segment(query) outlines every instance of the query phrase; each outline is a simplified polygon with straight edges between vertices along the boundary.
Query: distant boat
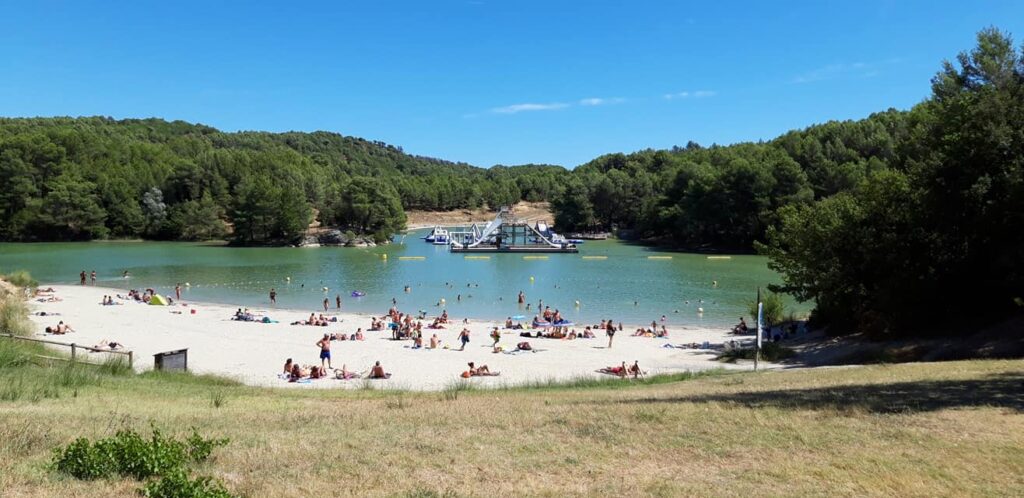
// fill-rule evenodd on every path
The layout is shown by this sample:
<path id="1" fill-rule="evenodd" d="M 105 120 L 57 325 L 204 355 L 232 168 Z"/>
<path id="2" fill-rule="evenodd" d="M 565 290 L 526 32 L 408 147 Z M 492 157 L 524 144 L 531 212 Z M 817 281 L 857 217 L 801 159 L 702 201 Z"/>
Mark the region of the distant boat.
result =
<path id="1" fill-rule="evenodd" d="M 427 242 L 437 245 L 446 245 L 450 243 L 451 239 L 448 231 L 440 226 L 435 226 L 431 232 L 422 238 Z"/>

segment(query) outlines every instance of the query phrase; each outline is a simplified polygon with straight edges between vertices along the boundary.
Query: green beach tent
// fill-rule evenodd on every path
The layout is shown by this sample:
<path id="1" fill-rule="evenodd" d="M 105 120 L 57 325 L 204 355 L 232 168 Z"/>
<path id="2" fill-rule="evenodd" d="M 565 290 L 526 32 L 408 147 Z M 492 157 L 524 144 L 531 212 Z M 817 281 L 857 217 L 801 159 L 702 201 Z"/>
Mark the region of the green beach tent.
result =
<path id="1" fill-rule="evenodd" d="M 166 306 L 168 305 L 167 299 L 162 296 L 154 294 L 149 301 L 149 305 Z"/>

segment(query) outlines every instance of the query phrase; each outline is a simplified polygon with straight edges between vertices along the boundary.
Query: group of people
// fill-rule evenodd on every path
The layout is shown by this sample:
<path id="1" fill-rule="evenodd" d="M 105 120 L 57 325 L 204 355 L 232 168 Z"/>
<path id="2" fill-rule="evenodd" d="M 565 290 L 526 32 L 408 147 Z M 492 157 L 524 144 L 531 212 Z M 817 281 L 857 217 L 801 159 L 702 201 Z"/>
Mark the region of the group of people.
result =
<path id="1" fill-rule="evenodd" d="M 120 294 L 116 294 L 117 298 L 125 300 L 132 300 L 143 303 L 149 303 L 157 293 L 154 288 L 147 288 L 141 293 L 135 289 L 131 289 L 126 296 L 121 296 Z M 167 295 L 166 300 L 169 305 L 174 303 L 174 299 Z"/>
<path id="2" fill-rule="evenodd" d="M 87 281 L 87 272 L 83 269 L 80 273 L 80 285 L 86 285 Z M 94 286 L 97 278 L 97 272 L 93 269 L 88 276 L 91 280 L 91 284 Z"/>
<path id="3" fill-rule="evenodd" d="M 638 328 L 632 335 L 635 337 L 645 337 L 664 338 L 668 338 L 669 334 L 666 326 L 662 324 L 659 330 L 657 323 L 652 321 L 650 328 Z"/>
<path id="4" fill-rule="evenodd" d="M 327 372 L 333 372 L 335 378 L 341 380 L 349 380 L 363 377 L 363 374 L 348 370 L 344 363 L 340 369 L 334 369 L 329 366 L 319 365 L 312 365 L 302 366 L 297 362 L 293 362 L 292 358 L 288 358 L 284 365 L 281 377 L 293 383 L 299 382 L 307 379 L 312 380 L 325 378 L 331 375 Z M 366 378 L 371 379 L 387 379 L 391 377 L 391 374 L 386 372 L 380 362 L 376 361 L 374 365 L 370 367 L 366 374 Z"/>
<path id="5" fill-rule="evenodd" d="M 114 300 L 113 296 L 108 295 L 104 295 L 102 300 L 101 305 L 107 306 L 112 305 L 120 305 L 124 303 L 114 301 Z"/>
<path id="6" fill-rule="evenodd" d="M 327 318 L 321 313 L 318 317 L 315 313 L 311 313 L 309 318 L 306 320 L 299 320 L 291 323 L 291 325 L 296 325 L 319 326 L 325 327 L 332 323 L 338 322 L 338 317 L 333 317 Z"/>

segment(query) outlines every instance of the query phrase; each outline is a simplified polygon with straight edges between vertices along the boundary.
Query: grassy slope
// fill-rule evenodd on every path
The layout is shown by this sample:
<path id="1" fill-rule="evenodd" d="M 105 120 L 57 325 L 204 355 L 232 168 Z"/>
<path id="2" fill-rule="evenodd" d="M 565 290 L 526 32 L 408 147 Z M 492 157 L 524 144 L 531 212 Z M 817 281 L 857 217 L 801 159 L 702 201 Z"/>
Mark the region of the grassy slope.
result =
<path id="1" fill-rule="evenodd" d="M 94 377 L 87 382 L 59 381 L 53 371 L 29 366 L 22 375 L 0 367 L 0 386 L 22 377 L 24 395 L 15 401 L 0 401 L 0 488 L 5 496 L 108 496 L 132 493 L 138 484 L 130 481 L 79 482 L 47 471 L 51 448 L 80 436 L 101 437 L 127 425 L 145 431 L 151 421 L 179 435 L 194 425 L 205 435 L 232 438 L 201 471 L 222 478 L 231 490 L 251 496 L 405 495 L 425 491 L 483 496 L 518 494 L 556 496 L 601 494 L 673 496 L 683 494 L 750 495 L 1010 495 L 1024 489 L 1024 361 L 971 361 L 961 362 L 724 375 L 623 389 L 603 387 L 415 394 L 372 391 L 268 390 L 233 385 L 214 379 L 159 375 Z"/>

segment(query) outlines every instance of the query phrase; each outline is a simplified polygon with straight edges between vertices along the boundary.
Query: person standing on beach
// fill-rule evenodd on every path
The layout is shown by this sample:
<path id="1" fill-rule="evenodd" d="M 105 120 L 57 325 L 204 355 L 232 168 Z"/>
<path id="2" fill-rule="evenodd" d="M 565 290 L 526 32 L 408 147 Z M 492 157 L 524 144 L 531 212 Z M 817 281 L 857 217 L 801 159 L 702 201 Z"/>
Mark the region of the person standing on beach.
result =
<path id="1" fill-rule="evenodd" d="M 85 270 L 82 270 L 80 274 L 80 285 L 86 285 L 86 278 L 87 278 Z"/>
<path id="2" fill-rule="evenodd" d="M 323 308 L 325 312 L 328 311 L 329 307 L 329 300 L 328 298 L 324 298 L 323 303 Z"/>
<path id="3" fill-rule="evenodd" d="M 94 287 L 96 281 L 97 275 L 96 271 L 94 270 L 92 270 L 90 275 L 91 279 L 91 283 Z"/>
<path id="4" fill-rule="evenodd" d="M 606 334 L 608 338 L 608 346 L 609 350 L 612 346 L 613 336 L 615 335 L 616 329 L 612 321 L 613 320 L 608 320 L 606 328 Z"/>
<path id="5" fill-rule="evenodd" d="M 340 310 L 341 306 L 341 299 L 340 294 L 338 295 L 336 295 L 336 300 L 335 298 L 336 304 L 336 308 Z"/>
<path id="6" fill-rule="evenodd" d="M 277 296 L 276 289 L 272 287 L 269 293 L 270 303 L 276 305 L 276 298 Z"/>
<path id="7" fill-rule="evenodd" d="M 467 328 L 463 328 L 458 337 L 458 339 L 461 343 L 460 351 L 464 351 L 464 349 L 470 340 L 470 332 Z"/>
<path id="8" fill-rule="evenodd" d="M 175 287 L 176 300 L 180 301 L 181 299 L 181 284 L 177 283 Z"/>
<path id="9" fill-rule="evenodd" d="M 327 368 L 332 369 L 331 360 L 330 343 L 330 339 L 328 334 L 324 334 L 322 339 L 315 343 L 320 349 L 321 368 L 324 364 L 326 361 Z"/>
<path id="10" fill-rule="evenodd" d="M 500 331 L 498 327 L 494 327 L 491 336 L 494 340 L 494 343 L 492 344 L 492 348 L 497 346 L 500 340 L 501 336 L 501 335 Z"/>

